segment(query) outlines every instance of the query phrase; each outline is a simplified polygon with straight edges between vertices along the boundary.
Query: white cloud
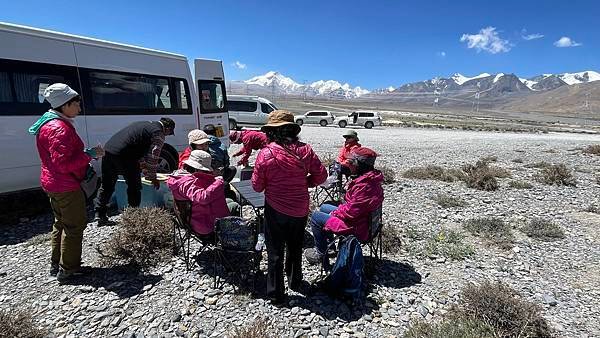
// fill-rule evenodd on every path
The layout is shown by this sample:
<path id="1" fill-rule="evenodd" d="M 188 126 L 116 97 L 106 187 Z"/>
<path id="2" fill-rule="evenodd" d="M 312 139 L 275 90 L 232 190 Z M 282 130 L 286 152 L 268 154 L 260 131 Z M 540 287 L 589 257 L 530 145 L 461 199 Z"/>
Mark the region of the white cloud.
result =
<path id="1" fill-rule="evenodd" d="M 527 34 L 527 30 L 526 29 L 522 29 L 521 32 L 521 38 L 528 41 L 542 38 L 545 36 L 543 34 L 535 33 L 531 34 Z"/>
<path id="2" fill-rule="evenodd" d="M 240 69 L 246 69 L 247 65 L 243 63 L 242 63 L 239 61 L 235 61 L 232 65 L 237 68 Z"/>
<path id="3" fill-rule="evenodd" d="M 460 40 L 462 42 L 467 42 L 468 48 L 475 48 L 477 52 L 484 51 L 494 54 L 503 52 L 507 52 L 511 49 L 511 45 L 508 40 L 505 40 L 500 37 L 495 27 L 487 27 L 480 30 L 478 34 L 463 34 Z"/>
<path id="4" fill-rule="evenodd" d="M 555 46 L 560 48 L 569 47 L 574 47 L 581 46 L 582 44 L 575 41 L 568 37 L 561 37 L 560 39 L 554 42 L 554 44 Z"/>
<path id="5" fill-rule="evenodd" d="M 442 58 L 446 57 L 446 52 L 444 51 L 439 51 L 441 52 L 437 52 L 436 55 Z"/>

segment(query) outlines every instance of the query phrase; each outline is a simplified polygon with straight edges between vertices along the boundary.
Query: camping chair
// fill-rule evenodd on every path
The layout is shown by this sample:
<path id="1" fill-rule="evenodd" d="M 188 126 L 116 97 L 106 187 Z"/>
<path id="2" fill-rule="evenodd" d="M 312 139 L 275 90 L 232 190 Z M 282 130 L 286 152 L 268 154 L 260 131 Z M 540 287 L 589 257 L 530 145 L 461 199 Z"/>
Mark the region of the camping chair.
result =
<path id="1" fill-rule="evenodd" d="M 316 187 L 313 196 L 313 201 L 316 206 L 320 205 L 326 201 L 334 201 L 338 202 L 342 201 L 344 192 L 343 185 L 343 176 L 341 173 L 341 165 L 337 162 L 333 162 L 329 167 L 328 176 L 327 181 L 323 184 Z"/>
<path id="2" fill-rule="evenodd" d="M 253 289 L 256 284 L 256 276 L 260 269 L 260 261 L 262 257 L 262 251 L 256 251 L 255 247 L 257 242 L 258 230 L 258 226 L 256 222 L 235 216 L 229 216 L 215 220 L 215 239 L 216 243 L 214 253 L 214 288 L 221 288 L 227 280 L 233 285 L 234 289 L 236 284 L 242 285 L 245 280 L 246 273 L 253 276 Z M 222 279 L 219 267 L 222 271 L 224 276 Z"/>
<path id="3" fill-rule="evenodd" d="M 190 270 L 190 258 L 197 257 L 208 247 L 214 244 L 213 235 L 204 236 L 195 232 L 191 226 L 192 202 L 188 200 L 174 200 L 173 207 L 175 215 L 175 220 L 173 228 L 174 253 L 178 253 L 181 252 L 188 271 Z M 192 239 L 199 243 L 200 247 L 196 253 L 191 257 L 190 245 Z"/>

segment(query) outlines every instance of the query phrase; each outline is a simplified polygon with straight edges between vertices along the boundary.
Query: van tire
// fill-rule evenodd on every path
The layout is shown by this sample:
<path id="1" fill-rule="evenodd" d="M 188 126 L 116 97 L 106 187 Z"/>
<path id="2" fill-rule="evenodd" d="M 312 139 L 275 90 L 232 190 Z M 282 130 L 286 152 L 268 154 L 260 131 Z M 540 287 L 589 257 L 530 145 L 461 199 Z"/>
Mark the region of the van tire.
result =
<path id="1" fill-rule="evenodd" d="M 300 126 L 302 126 L 304 123 L 302 119 L 298 119 L 297 121 L 296 119 L 296 124 Z"/>
<path id="2" fill-rule="evenodd" d="M 229 129 L 230 131 L 234 131 L 237 130 L 238 126 L 237 127 L 237 122 L 235 120 L 231 119 L 229 119 Z"/>
<path id="3" fill-rule="evenodd" d="M 366 129 L 370 129 L 374 126 L 373 122 L 369 121 L 367 121 L 364 126 Z"/>
<path id="4" fill-rule="evenodd" d="M 157 172 L 162 173 L 170 173 L 177 169 L 178 163 L 178 155 L 176 151 L 166 144 L 161 151 L 159 159 Z M 175 154 L 172 153 L 175 152 Z"/>
<path id="5" fill-rule="evenodd" d="M 326 120 L 322 120 L 319 122 L 320 126 L 325 127 L 329 124 L 328 123 Z"/>
<path id="6" fill-rule="evenodd" d="M 347 122 L 342 120 L 342 121 L 339 122 L 338 125 L 340 128 L 345 128 L 347 126 Z"/>

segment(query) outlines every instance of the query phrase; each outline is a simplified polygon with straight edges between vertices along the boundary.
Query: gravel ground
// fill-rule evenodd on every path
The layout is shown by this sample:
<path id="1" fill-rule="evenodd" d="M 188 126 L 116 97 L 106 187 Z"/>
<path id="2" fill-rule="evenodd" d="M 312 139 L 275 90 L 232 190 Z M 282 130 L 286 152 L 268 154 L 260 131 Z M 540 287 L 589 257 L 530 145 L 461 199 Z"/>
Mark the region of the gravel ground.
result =
<path id="1" fill-rule="evenodd" d="M 600 221 L 600 215 L 582 211 L 593 203 L 597 203 L 600 190 L 595 175 L 600 174 L 599 157 L 583 154 L 581 148 L 600 141 L 599 137 L 577 134 L 519 134 L 412 129 L 383 128 L 358 131 L 362 144 L 376 150 L 380 155 L 379 161 L 398 173 L 396 183 L 385 186 L 384 218 L 385 226 L 403 231 L 403 246 L 386 254 L 375 275 L 369 278 L 365 301 L 361 304 L 351 304 L 334 300 L 321 293 L 305 296 L 291 292 L 288 305 L 276 308 L 264 300 L 264 278 L 258 280 L 256 293 L 234 293 L 231 285 L 213 290 L 211 270 L 197 267 L 189 273 L 180 259 L 176 258 L 143 275 L 122 268 L 94 268 L 94 274 L 81 285 L 59 286 L 55 279 L 48 277 L 49 243 L 45 234 L 49 230 L 51 218 L 44 215 L 4 228 L 0 240 L 0 254 L 4 259 L 0 266 L 0 308 L 29 308 L 35 320 L 57 337 L 121 337 L 222 336 L 236 328 L 251 325 L 256 318 L 266 318 L 276 336 L 386 337 L 401 336 L 413 320 L 437 321 L 458 299 L 461 288 L 467 283 L 488 280 L 503 282 L 520 292 L 523 297 L 541 306 L 545 317 L 560 337 L 600 337 L 600 302 L 600 237 L 596 229 Z M 429 231 L 442 227 L 462 231 L 461 222 L 479 216 L 498 216 L 513 226 L 514 242 L 507 250 L 493 247 L 465 232 L 464 242 L 473 246 L 474 254 L 463 260 L 453 260 L 435 256 L 423 257 L 415 249 L 424 243 L 406 230 Z M 474 190 L 459 182 L 421 181 L 401 178 L 400 173 L 412 167 L 433 164 L 454 169 L 488 155 L 497 156 L 496 165 L 510 170 L 512 178 L 500 179 L 500 189 L 492 192 Z M 576 187 L 542 185 L 534 179 L 538 169 L 524 166 L 539 161 L 564 164 L 573 169 L 578 182 Z M 342 140 L 339 128 L 303 127 L 302 139 L 310 143 L 322 158 L 335 155 Z M 545 217 L 557 223 L 565 232 L 565 238 L 554 242 L 545 242 L 527 237 L 518 228 L 533 217 Z M 96 247 L 110 236 L 116 227 L 98 227 L 91 222 L 84 235 L 84 261 L 90 266 L 98 266 Z M 431 198 L 439 194 L 446 194 L 463 199 L 467 207 L 443 209 Z M 507 184 L 514 179 L 527 181 L 534 186 L 530 189 L 512 189 Z M 320 275 L 318 269 L 305 265 L 305 280 L 312 281 Z"/>

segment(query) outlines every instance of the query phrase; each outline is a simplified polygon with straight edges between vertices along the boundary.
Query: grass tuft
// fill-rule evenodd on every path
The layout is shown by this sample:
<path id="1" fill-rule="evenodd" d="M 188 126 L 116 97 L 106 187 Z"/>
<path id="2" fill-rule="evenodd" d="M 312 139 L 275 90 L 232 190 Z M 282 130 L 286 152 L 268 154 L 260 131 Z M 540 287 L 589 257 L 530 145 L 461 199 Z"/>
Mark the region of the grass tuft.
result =
<path id="1" fill-rule="evenodd" d="M 440 205 L 441 207 L 446 208 L 451 208 L 455 207 L 458 208 L 466 206 L 467 204 L 463 199 L 449 195 L 444 194 L 435 195 L 432 199 Z"/>
<path id="2" fill-rule="evenodd" d="M 501 219 L 494 217 L 483 217 L 481 218 L 476 218 L 468 220 L 464 223 L 464 227 L 473 235 L 484 238 L 488 243 L 503 249 L 507 249 L 511 248 L 514 241 L 514 237 L 511 230 L 510 226 Z"/>
<path id="3" fill-rule="evenodd" d="M 560 226 L 553 222 L 549 220 L 540 218 L 534 218 L 527 224 L 521 229 L 526 235 L 530 237 L 539 239 L 543 241 L 552 241 L 564 238 L 565 236 L 564 232 Z"/>
<path id="4" fill-rule="evenodd" d="M 44 338 L 49 333 L 44 329 L 39 328 L 33 321 L 31 313 L 27 311 L 19 309 L 2 309 L 0 312 L 0 337 L 13 338 Z"/>
<path id="5" fill-rule="evenodd" d="M 530 189 L 534 186 L 530 183 L 525 181 L 513 180 L 508 183 L 508 184 L 511 188 L 518 189 Z"/>
<path id="6" fill-rule="evenodd" d="M 557 185 L 572 186 L 576 186 L 577 182 L 570 169 L 566 165 L 562 164 L 555 165 L 550 165 L 542 169 L 538 176 L 538 180 L 543 183 L 549 185 Z"/>

